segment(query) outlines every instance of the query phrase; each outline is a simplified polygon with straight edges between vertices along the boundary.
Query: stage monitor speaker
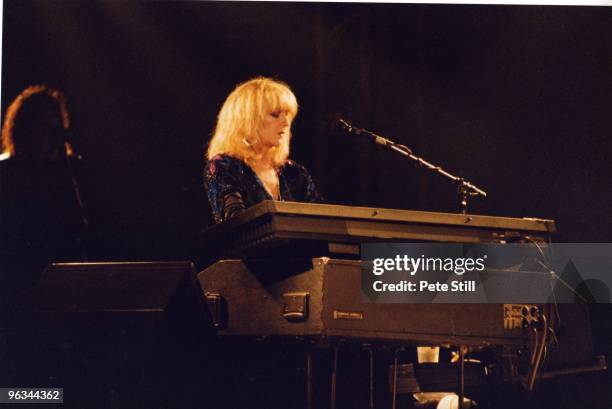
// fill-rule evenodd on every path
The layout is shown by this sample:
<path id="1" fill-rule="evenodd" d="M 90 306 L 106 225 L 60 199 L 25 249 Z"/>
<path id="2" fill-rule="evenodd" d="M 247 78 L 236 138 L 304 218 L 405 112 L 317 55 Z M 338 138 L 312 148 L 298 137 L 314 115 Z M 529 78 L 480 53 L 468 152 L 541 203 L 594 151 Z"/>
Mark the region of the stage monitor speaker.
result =
<path id="1" fill-rule="evenodd" d="M 76 263 L 52 264 L 44 271 L 29 295 L 23 328 L 19 329 L 3 363 L 14 375 L 12 381 L 22 385 L 46 385 L 66 388 L 66 399 L 63 406 L 70 408 L 146 407 L 151 408 L 179 407 L 183 408 L 202 407 L 202 399 L 211 394 L 210 380 L 214 375 L 212 359 L 216 356 L 216 338 L 206 303 L 191 262 L 123 262 L 119 263 Z"/>
<path id="2" fill-rule="evenodd" d="M 178 262 L 121 262 L 99 263 L 66 263 L 52 264 L 44 271 L 36 285 L 30 293 L 28 306 L 37 327 L 71 327 L 81 332 L 86 331 L 93 332 L 110 328 L 139 329 L 147 328 L 156 332 L 161 330 L 202 334 L 212 332 L 213 328 L 208 309 L 192 263 L 185 261 Z"/>

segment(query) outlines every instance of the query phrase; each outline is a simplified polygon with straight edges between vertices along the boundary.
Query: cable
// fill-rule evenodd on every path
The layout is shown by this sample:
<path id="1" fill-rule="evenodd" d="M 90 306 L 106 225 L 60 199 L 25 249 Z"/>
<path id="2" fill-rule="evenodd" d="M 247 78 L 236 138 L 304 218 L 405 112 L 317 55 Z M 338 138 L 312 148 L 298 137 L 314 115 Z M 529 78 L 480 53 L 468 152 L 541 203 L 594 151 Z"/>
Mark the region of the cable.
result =
<path id="1" fill-rule="evenodd" d="M 557 275 L 554 270 L 551 266 L 551 261 L 544 252 L 539 243 L 530 236 L 524 236 L 524 238 L 533 244 L 539 252 L 544 262 L 536 260 L 541 266 L 548 270 L 551 277 L 560 281 L 573 292 L 582 298 L 584 298 L 577 293 L 573 289 Z M 553 299 L 552 305 L 554 309 L 554 314 L 555 315 L 551 314 L 551 324 L 554 334 L 556 334 L 556 330 L 554 330 L 555 318 L 556 316 L 558 326 L 556 328 L 560 328 L 562 323 L 561 320 L 561 316 L 559 312 L 558 305 L 557 297 L 552 284 L 552 280 L 549 280 L 550 289 Z M 549 247 L 552 247 L 552 243 L 549 241 L 548 243 Z M 555 341 L 557 339 L 555 335 Z"/>
<path id="2" fill-rule="evenodd" d="M 543 330 L 542 334 L 542 338 L 539 342 L 539 346 L 532 356 L 532 364 L 529 371 L 528 376 L 526 389 L 530 392 L 533 391 L 534 385 L 546 344 L 548 330 L 547 319 L 544 313 L 541 317 L 543 325 L 542 326 Z M 537 334 L 537 328 L 536 331 Z"/>

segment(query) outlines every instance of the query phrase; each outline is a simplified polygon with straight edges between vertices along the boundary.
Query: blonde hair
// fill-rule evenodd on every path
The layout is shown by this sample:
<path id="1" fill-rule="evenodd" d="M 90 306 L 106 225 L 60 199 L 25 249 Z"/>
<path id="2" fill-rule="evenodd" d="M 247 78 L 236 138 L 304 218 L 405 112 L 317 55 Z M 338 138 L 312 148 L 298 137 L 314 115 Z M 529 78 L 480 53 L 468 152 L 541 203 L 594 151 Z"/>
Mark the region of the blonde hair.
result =
<path id="1" fill-rule="evenodd" d="M 259 130 L 266 114 L 278 110 L 286 111 L 289 122 L 293 120 L 297 114 L 298 108 L 297 99 L 287 84 L 270 78 L 258 77 L 237 85 L 225 101 L 218 115 L 215 129 L 207 151 L 207 158 L 211 159 L 219 154 L 227 154 L 238 158 L 251 165 L 259 161 L 269 161 L 275 166 L 281 166 L 288 158 L 291 135 L 290 131 L 282 137 L 280 145 L 264 152 L 260 143 Z"/>
<path id="2" fill-rule="evenodd" d="M 67 130 L 69 127 L 69 115 L 66 106 L 66 100 L 64 95 L 59 91 L 51 88 L 46 85 L 34 85 L 27 88 L 19 94 L 7 109 L 2 129 L 2 145 L 1 154 L 12 156 L 16 155 L 15 146 L 15 133 L 17 120 L 21 113 L 25 112 L 27 107 L 30 105 L 32 110 L 41 109 L 33 103 L 26 103 L 33 98 L 42 97 L 56 102 L 63 129 Z M 26 114 L 21 114 L 26 118 L 21 121 L 28 121 L 33 119 L 27 116 L 32 114 L 30 111 Z"/>

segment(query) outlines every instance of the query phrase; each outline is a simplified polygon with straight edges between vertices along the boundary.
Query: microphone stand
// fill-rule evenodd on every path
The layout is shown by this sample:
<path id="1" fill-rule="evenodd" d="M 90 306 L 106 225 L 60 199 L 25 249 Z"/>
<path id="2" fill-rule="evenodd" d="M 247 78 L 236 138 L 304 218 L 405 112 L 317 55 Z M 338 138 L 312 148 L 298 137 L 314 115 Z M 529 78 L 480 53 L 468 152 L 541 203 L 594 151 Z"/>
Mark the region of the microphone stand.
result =
<path id="1" fill-rule="evenodd" d="M 75 152 L 71 144 L 67 140 L 64 141 L 65 155 L 68 173 L 71 180 L 71 185 L 79 212 L 79 217 L 83 230 L 78 239 L 82 261 L 88 261 L 89 233 L 89 222 L 79 186 L 77 175 L 76 175 L 74 163 L 82 160 L 82 156 Z"/>
<path id="2" fill-rule="evenodd" d="M 441 167 L 437 166 L 414 154 L 411 149 L 404 145 L 396 143 L 390 140 L 363 128 L 358 128 L 354 127 L 344 120 L 340 119 L 336 122 L 341 128 L 350 133 L 367 137 L 375 143 L 384 146 L 401 154 L 415 162 L 416 166 L 427 169 L 446 178 L 456 185 L 459 202 L 459 206 L 462 214 L 466 214 L 468 198 L 474 196 L 479 196 L 486 197 L 487 193 L 462 177 L 456 176 L 445 170 Z"/>

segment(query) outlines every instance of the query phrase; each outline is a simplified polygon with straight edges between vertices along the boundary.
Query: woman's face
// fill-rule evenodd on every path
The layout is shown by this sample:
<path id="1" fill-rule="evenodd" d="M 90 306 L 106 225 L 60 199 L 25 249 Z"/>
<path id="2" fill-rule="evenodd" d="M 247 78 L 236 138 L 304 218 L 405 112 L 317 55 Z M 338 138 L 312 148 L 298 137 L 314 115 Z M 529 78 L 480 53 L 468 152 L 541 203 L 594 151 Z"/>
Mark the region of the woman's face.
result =
<path id="1" fill-rule="evenodd" d="M 260 142 L 262 147 L 267 149 L 279 146 L 283 137 L 287 137 L 290 130 L 291 120 L 287 111 L 279 109 L 268 112 L 265 116 L 260 126 L 259 132 Z"/>

